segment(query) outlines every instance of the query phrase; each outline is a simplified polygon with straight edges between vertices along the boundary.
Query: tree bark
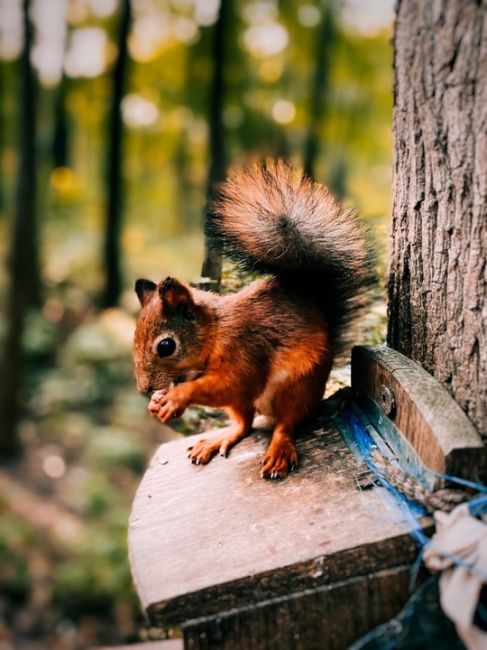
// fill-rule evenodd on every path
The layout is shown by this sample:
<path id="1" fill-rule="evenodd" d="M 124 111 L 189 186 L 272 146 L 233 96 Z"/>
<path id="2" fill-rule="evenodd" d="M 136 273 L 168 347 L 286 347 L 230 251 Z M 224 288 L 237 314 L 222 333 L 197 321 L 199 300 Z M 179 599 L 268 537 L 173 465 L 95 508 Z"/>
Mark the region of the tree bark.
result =
<path id="1" fill-rule="evenodd" d="M 104 249 L 105 285 L 103 300 L 103 307 L 111 307 L 118 303 L 122 287 L 122 281 L 120 244 L 123 203 L 123 180 L 122 175 L 123 149 L 123 126 L 121 110 L 121 103 L 124 95 L 128 60 L 128 44 L 127 40 L 130 28 L 131 18 L 130 0 L 123 0 L 122 4 L 118 40 L 118 56 L 113 71 L 113 87 L 110 113 L 107 170 L 107 210 Z"/>
<path id="2" fill-rule="evenodd" d="M 487 0 L 437 0 L 431 3 L 420 0 L 399 0 L 394 42 L 395 48 L 394 129 L 395 145 L 392 255 L 389 282 L 389 345 L 418 362 L 447 388 L 481 433 L 487 435 L 487 412 L 486 397 L 487 375 L 486 341 L 487 337 L 486 264 L 487 248 Z"/>
<path id="3" fill-rule="evenodd" d="M 224 137 L 223 113 L 225 88 L 224 71 L 226 55 L 225 49 L 226 39 L 232 6 L 230 0 L 221 0 L 218 19 L 214 28 L 213 55 L 213 75 L 209 111 L 209 170 L 207 188 L 207 211 L 219 183 L 224 180 L 227 168 L 227 156 Z M 221 252 L 216 244 L 205 237 L 205 247 L 204 260 L 202 268 L 202 278 L 209 278 L 211 282 L 202 282 L 201 287 L 219 291 L 221 279 L 222 265 L 222 257 Z"/>
<path id="4" fill-rule="evenodd" d="M 23 0 L 23 20 L 24 42 L 20 60 L 20 91 L 19 102 L 20 110 L 19 165 L 17 173 L 17 181 L 14 218 L 12 224 L 8 263 L 9 283 L 6 301 L 6 329 L 0 376 L 0 455 L 6 457 L 15 456 L 20 450 L 17 427 L 21 412 L 19 394 L 21 389 L 23 376 L 23 363 L 22 338 L 26 313 L 28 309 L 40 303 L 40 275 L 38 257 L 38 228 L 36 216 L 36 158 L 35 154 L 36 120 L 35 80 L 30 60 L 33 38 L 33 30 L 29 15 L 30 9 L 30 0 Z"/>

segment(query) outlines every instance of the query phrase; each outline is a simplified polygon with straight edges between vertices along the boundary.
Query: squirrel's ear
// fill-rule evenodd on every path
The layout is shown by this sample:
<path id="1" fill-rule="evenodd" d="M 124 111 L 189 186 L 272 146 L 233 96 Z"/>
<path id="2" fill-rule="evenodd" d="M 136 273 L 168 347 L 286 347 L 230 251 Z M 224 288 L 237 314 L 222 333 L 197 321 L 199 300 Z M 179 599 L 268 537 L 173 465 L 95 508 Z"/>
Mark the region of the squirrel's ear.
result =
<path id="1" fill-rule="evenodd" d="M 140 303 L 143 307 L 152 296 L 157 286 L 154 282 L 144 279 L 138 279 L 135 284 L 135 291 L 138 297 Z"/>
<path id="2" fill-rule="evenodd" d="M 168 313 L 172 312 L 182 307 L 185 308 L 193 304 L 192 296 L 188 288 L 173 277 L 168 277 L 160 283 L 158 288 L 161 299 L 162 299 L 164 310 Z"/>

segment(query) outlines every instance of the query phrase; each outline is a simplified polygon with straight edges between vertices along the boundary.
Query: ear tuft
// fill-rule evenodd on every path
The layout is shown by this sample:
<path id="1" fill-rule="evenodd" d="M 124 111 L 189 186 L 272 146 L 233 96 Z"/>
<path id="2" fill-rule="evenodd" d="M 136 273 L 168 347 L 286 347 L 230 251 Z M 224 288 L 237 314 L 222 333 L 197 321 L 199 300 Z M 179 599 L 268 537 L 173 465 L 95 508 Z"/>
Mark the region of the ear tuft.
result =
<path id="1" fill-rule="evenodd" d="M 158 288 L 159 294 L 162 300 L 164 309 L 168 314 L 180 308 L 186 308 L 193 304 L 192 296 L 188 287 L 181 283 L 176 278 L 168 277 L 160 283 Z"/>
<path id="2" fill-rule="evenodd" d="M 157 285 L 153 282 L 149 280 L 143 279 L 138 279 L 135 284 L 135 291 L 138 297 L 140 304 L 143 306 L 148 302 L 153 295 L 156 289 Z"/>

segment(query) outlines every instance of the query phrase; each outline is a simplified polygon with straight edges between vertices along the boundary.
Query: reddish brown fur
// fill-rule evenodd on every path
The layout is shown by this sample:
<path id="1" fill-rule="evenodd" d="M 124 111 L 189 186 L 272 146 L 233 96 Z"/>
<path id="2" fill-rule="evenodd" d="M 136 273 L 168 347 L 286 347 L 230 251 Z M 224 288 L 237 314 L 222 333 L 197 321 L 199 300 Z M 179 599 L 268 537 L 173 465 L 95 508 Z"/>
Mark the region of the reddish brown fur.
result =
<path id="1" fill-rule="evenodd" d="M 219 434 L 218 438 L 200 442 L 190 450 L 190 459 L 196 463 L 206 463 L 219 451 L 223 454 L 250 431 L 254 414 L 257 406 L 276 419 L 276 427 L 263 467 L 263 476 L 284 476 L 298 461 L 292 438 L 295 427 L 311 414 L 321 398 L 333 357 L 328 345 L 326 325 L 323 313 L 298 297 L 286 294 L 275 280 L 261 280 L 237 293 L 224 297 L 190 288 L 191 302 L 188 312 L 188 300 L 184 300 L 185 317 L 175 312 L 169 319 L 165 313 L 159 285 L 143 306 L 136 329 L 134 349 L 135 368 L 139 389 L 143 392 L 154 391 L 149 408 L 150 412 L 162 422 L 166 422 L 176 414 L 181 414 L 190 403 L 231 409 L 235 423 Z M 160 359 L 152 350 L 152 342 L 164 331 L 174 331 L 184 340 L 184 327 L 192 334 L 192 318 L 198 319 L 198 340 L 186 350 L 183 358 Z M 201 372 L 202 377 L 170 387 L 169 382 L 192 371 Z"/>
<path id="2" fill-rule="evenodd" d="M 246 261 L 274 274 L 273 278 L 258 281 L 232 295 L 221 296 L 191 288 L 169 277 L 158 285 L 139 279 L 136 288 L 142 307 L 135 334 L 134 356 L 138 390 L 152 395 L 148 410 L 163 423 L 182 412 L 190 403 L 225 408 L 231 412 L 234 423 L 211 439 L 200 441 L 188 451 L 192 463 L 205 464 L 218 452 L 225 456 L 229 449 L 248 433 L 256 410 L 275 419 L 275 429 L 263 464 L 262 475 L 266 477 L 283 477 L 297 464 L 297 456 L 293 440 L 295 428 L 314 411 L 321 400 L 336 350 L 341 345 L 341 330 L 360 301 L 356 299 L 366 281 L 366 248 L 360 228 L 350 214 L 345 212 L 326 189 L 296 175 L 281 162 L 238 173 L 224 185 L 214 218 L 215 232 Z M 159 358 L 157 344 L 167 336 L 177 341 L 176 350 L 169 357 Z"/>

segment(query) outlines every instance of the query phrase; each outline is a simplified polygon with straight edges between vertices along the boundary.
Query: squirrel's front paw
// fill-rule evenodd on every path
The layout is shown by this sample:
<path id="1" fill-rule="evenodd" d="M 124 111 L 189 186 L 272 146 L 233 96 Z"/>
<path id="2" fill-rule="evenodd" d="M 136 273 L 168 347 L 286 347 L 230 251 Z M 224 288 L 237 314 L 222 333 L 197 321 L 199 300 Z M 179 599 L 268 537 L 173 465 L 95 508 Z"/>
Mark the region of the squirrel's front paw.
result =
<path id="1" fill-rule="evenodd" d="M 155 391 L 152 395 L 148 408 L 150 414 L 158 419 L 163 423 L 167 422 L 172 418 L 181 416 L 188 404 L 187 399 L 176 389 L 162 390 Z"/>
<path id="2" fill-rule="evenodd" d="M 165 390 L 157 390 L 152 393 L 148 407 L 148 412 L 156 418 L 160 408 L 162 398 L 166 395 L 167 391 Z"/>

